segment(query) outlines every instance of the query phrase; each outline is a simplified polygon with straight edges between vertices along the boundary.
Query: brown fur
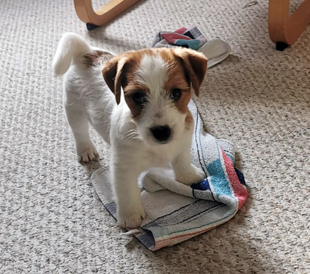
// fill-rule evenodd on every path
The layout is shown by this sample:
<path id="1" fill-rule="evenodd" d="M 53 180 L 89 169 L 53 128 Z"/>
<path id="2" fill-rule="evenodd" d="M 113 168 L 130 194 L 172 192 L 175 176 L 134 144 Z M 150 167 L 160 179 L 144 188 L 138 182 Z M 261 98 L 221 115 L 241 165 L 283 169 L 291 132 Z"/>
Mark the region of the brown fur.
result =
<path id="1" fill-rule="evenodd" d="M 138 117 L 141 113 L 143 109 L 143 105 L 138 105 L 133 101 L 132 96 L 132 95 L 138 91 L 146 95 L 149 93 L 149 89 L 145 86 L 138 83 L 134 83 L 130 82 L 131 83 L 124 87 L 124 93 L 126 102 L 131 111 L 132 115 L 133 119 L 134 118 Z"/>
<path id="2" fill-rule="evenodd" d="M 164 90 L 170 95 L 173 89 L 180 89 L 182 92 L 181 98 L 175 102 L 176 107 L 178 108 L 181 113 L 187 113 L 188 109 L 187 106 L 191 98 L 191 93 L 190 80 L 185 69 L 182 65 L 181 60 L 175 55 L 174 50 L 170 49 L 165 51 L 161 51 L 160 53 L 162 57 L 168 65 L 168 80 L 165 84 Z"/>
<path id="3" fill-rule="evenodd" d="M 112 58 L 113 56 L 111 53 L 94 50 L 93 53 L 86 54 L 82 57 L 84 57 L 84 64 L 88 67 L 90 67 L 100 65 L 106 62 Z"/>
<path id="4" fill-rule="evenodd" d="M 152 51 L 150 50 L 142 50 L 144 51 L 129 52 L 119 55 L 111 59 L 105 63 L 102 69 L 102 73 L 105 81 L 111 90 L 115 95 L 117 104 L 120 102 L 120 98 L 121 86 L 123 89 L 130 83 L 135 83 L 135 77 L 134 73 L 138 68 L 142 57 L 145 51 Z"/>
<path id="5" fill-rule="evenodd" d="M 199 96 L 199 91 L 204 79 L 207 69 L 207 62 L 208 60 L 203 54 L 193 50 L 189 49 L 175 48 L 174 53 L 180 58 L 184 68 L 186 72 L 190 79 L 193 88 L 197 96 Z"/>
<path id="6" fill-rule="evenodd" d="M 136 78 L 135 73 L 139 68 L 141 60 L 144 55 L 144 51 L 139 51 L 135 53 L 131 52 L 129 58 L 126 69 L 123 79 L 122 86 L 124 90 L 124 94 L 126 102 L 131 111 L 132 115 L 133 118 L 137 118 L 141 113 L 143 109 L 143 105 L 138 105 L 133 101 L 132 96 L 134 93 L 138 91 L 145 94 L 145 95 L 149 93 L 150 92 L 148 88 L 142 84 L 138 82 L 137 82 Z M 146 50 L 147 55 L 148 54 L 153 54 L 151 50 Z"/>

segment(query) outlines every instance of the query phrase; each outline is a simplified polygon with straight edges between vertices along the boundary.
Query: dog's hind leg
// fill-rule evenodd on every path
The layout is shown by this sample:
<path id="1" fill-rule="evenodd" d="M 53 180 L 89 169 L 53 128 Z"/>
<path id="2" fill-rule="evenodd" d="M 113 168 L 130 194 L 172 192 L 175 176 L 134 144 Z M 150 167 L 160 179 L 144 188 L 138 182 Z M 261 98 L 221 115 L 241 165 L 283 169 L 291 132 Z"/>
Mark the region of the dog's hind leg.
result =
<path id="1" fill-rule="evenodd" d="M 84 109 L 82 102 L 78 97 L 77 93 L 66 90 L 64 94 L 64 105 L 67 119 L 73 133 L 75 140 L 77 157 L 79 162 L 87 162 L 98 159 L 98 153 L 90 138 L 89 131 L 89 124 L 88 117 Z"/>

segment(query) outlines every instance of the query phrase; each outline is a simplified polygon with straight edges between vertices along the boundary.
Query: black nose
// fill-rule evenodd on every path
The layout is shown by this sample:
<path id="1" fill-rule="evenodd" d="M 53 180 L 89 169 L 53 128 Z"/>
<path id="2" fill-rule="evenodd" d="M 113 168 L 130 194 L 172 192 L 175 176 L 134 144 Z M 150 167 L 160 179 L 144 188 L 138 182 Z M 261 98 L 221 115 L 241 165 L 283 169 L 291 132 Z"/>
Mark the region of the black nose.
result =
<path id="1" fill-rule="evenodd" d="M 150 130 L 157 141 L 158 141 L 162 143 L 166 142 L 169 138 L 171 134 L 171 130 L 169 126 L 165 125 L 166 126 L 157 126 L 150 128 Z"/>

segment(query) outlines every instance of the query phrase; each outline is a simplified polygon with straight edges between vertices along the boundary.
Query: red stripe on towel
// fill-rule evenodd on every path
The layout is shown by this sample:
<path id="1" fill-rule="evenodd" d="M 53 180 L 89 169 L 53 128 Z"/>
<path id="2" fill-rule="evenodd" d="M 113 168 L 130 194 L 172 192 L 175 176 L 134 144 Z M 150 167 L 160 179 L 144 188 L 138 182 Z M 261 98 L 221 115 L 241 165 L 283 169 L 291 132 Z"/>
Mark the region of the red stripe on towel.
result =
<path id="1" fill-rule="evenodd" d="M 162 34 L 162 37 L 170 44 L 175 44 L 173 43 L 177 40 L 192 40 L 192 39 L 186 36 L 174 33 L 170 33 L 172 34 Z"/>
<path id="2" fill-rule="evenodd" d="M 180 28 L 177 30 L 173 32 L 180 34 L 183 34 L 188 31 L 188 29 L 184 27 Z"/>
<path id="3" fill-rule="evenodd" d="M 235 171 L 234 166 L 231 160 L 222 149 L 222 155 L 224 160 L 226 171 L 228 175 L 229 180 L 232 188 L 234 192 L 234 196 L 238 199 L 239 203 L 238 204 L 238 210 L 242 207 L 245 202 L 246 198 L 247 198 L 248 194 L 247 190 L 244 188 L 240 182 L 238 177 Z"/>

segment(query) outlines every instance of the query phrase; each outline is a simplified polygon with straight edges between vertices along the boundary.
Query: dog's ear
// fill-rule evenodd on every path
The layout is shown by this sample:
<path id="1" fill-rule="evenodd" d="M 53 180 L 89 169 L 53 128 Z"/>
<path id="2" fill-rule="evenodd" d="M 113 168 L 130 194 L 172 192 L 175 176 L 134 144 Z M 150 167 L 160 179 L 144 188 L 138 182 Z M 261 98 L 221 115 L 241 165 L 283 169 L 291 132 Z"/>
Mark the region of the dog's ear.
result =
<path id="1" fill-rule="evenodd" d="M 188 76 L 189 76 L 192 86 L 197 96 L 199 95 L 199 90 L 201 85 L 202 85 L 207 69 L 207 64 L 208 60 L 203 53 L 200 53 L 196 51 L 190 49 L 180 48 L 175 48 L 175 51 L 174 49 L 176 55 L 181 58 L 182 63 Z"/>
<path id="2" fill-rule="evenodd" d="M 106 62 L 102 69 L 102 74 L 105 81 L 108 86 L 115 96 L 117 104 L 121 103 L 120 102 L 121 93 L 121 89 L 123 78 L 125 71 L 125 65 L 128 61 L 127 57 L 123 56 L 117 56 L 113 58 Z"/>

